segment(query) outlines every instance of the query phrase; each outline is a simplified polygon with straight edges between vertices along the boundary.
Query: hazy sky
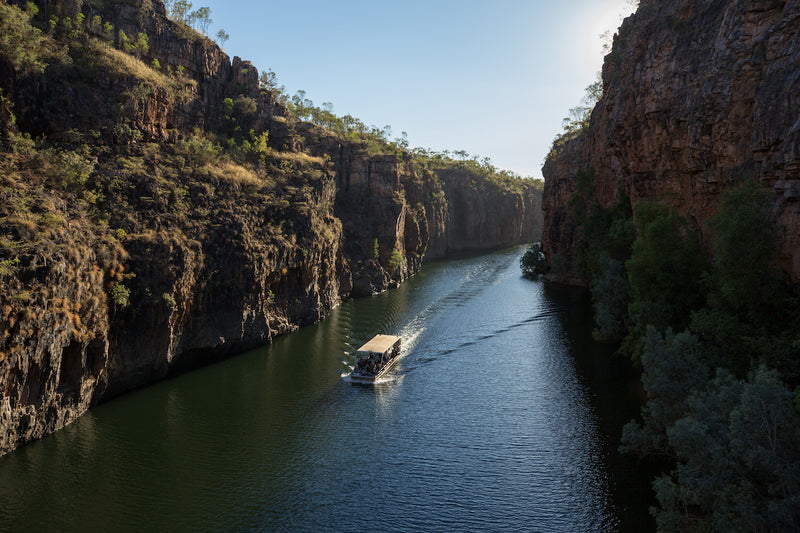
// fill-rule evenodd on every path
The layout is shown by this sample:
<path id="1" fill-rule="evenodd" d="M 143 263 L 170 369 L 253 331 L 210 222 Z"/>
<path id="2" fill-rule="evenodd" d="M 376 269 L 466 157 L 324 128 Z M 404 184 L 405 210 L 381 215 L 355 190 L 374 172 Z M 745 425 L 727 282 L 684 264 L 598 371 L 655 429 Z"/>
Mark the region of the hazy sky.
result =
<path id="1" fill-rule="evenodd" d="M 369 125 L 392 127 L 394 138 L 407 131 L 410 145 L 442 150 L 464 150 L 482 157 L 489 156 L 498 167 L 534 177 L 541 177 L 541 165 L 569 109 L 579 104 L 586 88 L 602 65 L 602 32 L 616 30 L 627 0 L 412 0 L 391 2 L 379 0 L 294 0 L 290 1 L 196 0 L 194 8 L 209 5 L 213 22 L 208 31 L 213 37 L 221 27 L 231 34 L 224 51 L 251 61 L 261 71 L 272 69 L 291 96 L 301 88 L 317 106 L 330 101 L 337 115 L 351 114 Z"/>

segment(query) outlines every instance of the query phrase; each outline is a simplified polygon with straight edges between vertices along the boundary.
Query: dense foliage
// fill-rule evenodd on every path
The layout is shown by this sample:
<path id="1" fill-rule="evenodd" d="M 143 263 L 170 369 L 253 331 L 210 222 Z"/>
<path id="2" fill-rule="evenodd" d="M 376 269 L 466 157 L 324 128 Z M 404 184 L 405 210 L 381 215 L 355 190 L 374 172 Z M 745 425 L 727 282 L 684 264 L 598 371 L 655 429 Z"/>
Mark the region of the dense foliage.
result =
<path id="1" fill-rule="evenodd" d="M 622 341 L 621 349 L 641 364 L 643 384 L 648 397 L 641 419 L 625 426 L 623 448 L 630 452 L 667 456 L 674 467 L 653 483 L 660 506 L 653 510 L 660 531 L 787 531 L 800 529 L 800 388 L 800 327 L 798 301 L 777 267 L 775 226 L 770 216 L 767 192 L 747 181 L 727 191 L 712 224 L 714 238 L 710 253 L 705 252 L 689 222 L 665 205 L 648 201 L 637 205 L 632 217 L 628 200 L 621 193 L 616 204 L 605 208 L 595 201 L 593 172 L 580 172 L 569 207 L 578 224 L 574 245 L 580 270 L 592 287 L 598 339 Z"/>
<path id="2" fill-rule="evenodd" d="M 594 335 L 598 340 L 617 341 L 625 337 L 628 326 L 629 285 L 625 263 L 631 255 L 631 246 L 636 236 L 630 200 L 623 190 L 618 190 L 616 202 L 608 208 L 604 208 L 597 202 L 595 193 L 596 181 L 595 171 L 591 169 L 587 171 L 579 171 L 576 177 L 576 189 L 568 201 L 568 209 L 578 224 L 573 243 L 580 274 L 592 283 L 596 323 Z"/>
<path id="3" fill-rule="evenodd" d="M 523 276 L 531 279 L 535 279 L 548 272 L 549 268 L 544 254 L 542 250 L 541 243 L 538 242 L 530 244 L 520 260 L 520 266 L 522 270 Z"/>

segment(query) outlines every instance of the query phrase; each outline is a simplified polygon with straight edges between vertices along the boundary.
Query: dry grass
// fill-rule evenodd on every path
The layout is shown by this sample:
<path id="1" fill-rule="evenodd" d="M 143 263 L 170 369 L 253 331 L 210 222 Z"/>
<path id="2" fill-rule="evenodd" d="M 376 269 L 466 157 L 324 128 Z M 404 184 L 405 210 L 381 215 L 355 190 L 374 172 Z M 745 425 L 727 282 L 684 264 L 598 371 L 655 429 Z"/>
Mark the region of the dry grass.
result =
<path id="1" fill-rule="evenodd" d="M 108 72 L 120 76 L 131 76 L 147 82 L 153 86 L 160 87 L 171 92 L 175 87 L 174 80 L 162 73 L 153 69 L 140 60 L 135 57 L 93 38 L 90 42 L 90 48 L 97 54 L 103 67 Z"/>
<path id="2" fill-rule="evenodd" d="M 3 219 L 4 224 L 11 226 L 15 226 L 20 233 L 27 234 L 35 235 L 38 231 L 38 221 L 35 215 L 29 212 L 18 212 L 8 216 Z"/>
<path id="3" fill-rule="evenodd" d="M 274 152 L 273 155 L 278 160 L 295 162 L 304 165 L 318 165 L 322 166 L 326 163 L 322 157 L 315 157 L 303 152 Z"/>
<path id="4" fill-rule="evenodd" d="M 221 182 L 229 184 L 242 189 L 249 188 L 258 188 L 264 185 L 264 182 L 252 171 L 236 163 L 228 161 L 207 165 L 205 169 L 209 176 Z"/>

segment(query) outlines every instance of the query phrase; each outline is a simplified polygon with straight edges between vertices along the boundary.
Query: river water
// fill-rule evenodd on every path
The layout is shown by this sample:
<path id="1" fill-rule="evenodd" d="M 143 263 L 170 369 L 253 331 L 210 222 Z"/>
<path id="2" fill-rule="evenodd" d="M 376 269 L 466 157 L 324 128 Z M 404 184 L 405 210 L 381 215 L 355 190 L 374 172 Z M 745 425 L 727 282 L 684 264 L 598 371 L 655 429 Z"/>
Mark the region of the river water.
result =
<path id="1" fill-rule="evenodd" d="M 653 528 L 646 511 L 650 501 L 649 477 L 629 458 L 616 453 L 621 426 L 638 412 L 636 374 L 590 338 L 591 308 L 584 292 L 522 279 L 518 265 L 522 247 L 483 256 L 431 264 L 396 290 L 343 304 L 321 323 L 276 340 L 268 346 L 133 393 L 96 408 L 59 433 L 0 458 L 0 531 L 567 531 L 647 531 Z M 384 382 L 373 386 L 354 385 L 345 380 L 356 348 L 378 332 L 403 336 L 403 357 Z"/>

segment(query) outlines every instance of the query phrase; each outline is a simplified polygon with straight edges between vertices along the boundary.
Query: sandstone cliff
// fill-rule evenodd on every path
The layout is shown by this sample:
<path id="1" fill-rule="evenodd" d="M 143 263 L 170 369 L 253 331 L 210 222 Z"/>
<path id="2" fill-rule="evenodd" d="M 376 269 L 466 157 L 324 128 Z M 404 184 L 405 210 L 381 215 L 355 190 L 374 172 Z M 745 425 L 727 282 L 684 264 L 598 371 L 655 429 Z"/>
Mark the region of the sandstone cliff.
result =
<path id="1" fill-rule="evenodd" d="M 228 58 L 213 42 L 167 19 L 161 2 L 56 1 L 38 3 L 39 12 L 24 29 L 31 37 L 27 48 L 44 63 L 41 69 L 20 51 L 0 49 L 0 365 L 0 454 L 59 429 L 99 402 L 183 370 L 247 349 L 317 320 L 343 300 L 391 288 L 419 270 L 424 259 L 536 240 L 541 231 L 539 186 L 457 162 L 436 162 L 360 134 L 347 135 L 298 120 L 271 88 L 259 87 L 258 71 L 246 61 Z M 133 49 L 124 39 L 144 34 L 150 46 Z"/>
<path id="2" fill-rule="evenodd" d="M 716 211 L 722 191 L 745 179 L 754 179 L 773 192 L 774 214 L 781 230 L 780 247 L 781 265 L 795 283 L 800 282 L 800 123 L 797 118 L 800 105 L 800 2 L 794 0 L 715 0 L 710 2 L 643 0 L 637 12 L 624 21 L 603 66 L 603 95 L 592 114 L 588 129 L 557 147 L 545 165 L 543 249 L 551 260 L 557 253 L 568 261 L 574 259 L 572 244 L 575 223 L 565 205 L 575 186 L 575 175 L 580 168 L 597 170 L 597 197 L 602 206 L 611 205 L 619 188 L 628 194 L 633 205 L 652 198 L 668 203 L 696 226 L 707 243 L 710 239 L 708 219 Z M 568 264 L 567 277 L 578 277 L 574 262 Z"/>

